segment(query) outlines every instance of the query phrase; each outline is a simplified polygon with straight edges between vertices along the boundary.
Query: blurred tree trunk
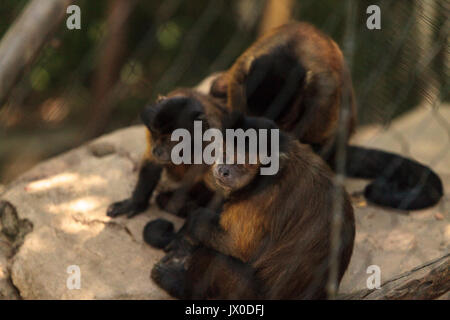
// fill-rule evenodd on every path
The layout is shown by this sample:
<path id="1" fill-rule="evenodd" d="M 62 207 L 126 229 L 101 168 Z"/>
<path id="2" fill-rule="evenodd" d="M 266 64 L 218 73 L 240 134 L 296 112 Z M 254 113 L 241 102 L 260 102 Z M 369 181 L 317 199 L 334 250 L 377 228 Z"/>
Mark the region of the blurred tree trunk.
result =
<path id="1" fill-rule="evenodd" d="M 32 63 L 35 58 L 39 53 L 41 48 L 46 42 L 65 16 L 67 8 L 74 0 L 34 0 L 29 3 L 4 36 L 0 43 L 0 106 L 1 106 L 12 88 L 19 79 L 26 66 Z"/>
<path id="2" fill-rule="evenodd" d="M 99 48 L 98 65 L 93 81 L 92 92 L 91 114 L 87 124 L 83 139 L 87 140 L 97 136 L 104 132 L 110 119 L 112 109 L 116 98 L 115 91 L 115 87 L 120 78 L 120 72 L 124 63 L 125 52 L 126 48 L 128 29 L 128 19 L 130 15 L 137 3 L 137 0 L 109 0 L 109 5 L 106 35 Z"/>
<path id="3" fill-rule="evenodd" d="M 294 4 L 294 0 L 266 0 L 265 6 L 260 27 L 259 34 L 262 35 L 268 31 L 279 26 L 284 24 L 290 21 L 292 17 L 292 13 Z"/>
<path id="4" fill-rule="evenodd" d="M 444 2 L 444 10 L 443 14 L 441 11 L 441 13 L 446 19 L 443 26 L 443 29 L 446 34 L 444 36 L 443 46 L 442 46 L 444 66 L 444 81 L 447 82 L 449 78 L 447 78 L 450 74 L 450 49 L 449 51 L 450 43 L 450 19 L 448 19 L 448 14 L 450 11 L 450 3 L 446 2 L 445 4 Z M 449 99 L 449 96 L 445 98 Z"/>

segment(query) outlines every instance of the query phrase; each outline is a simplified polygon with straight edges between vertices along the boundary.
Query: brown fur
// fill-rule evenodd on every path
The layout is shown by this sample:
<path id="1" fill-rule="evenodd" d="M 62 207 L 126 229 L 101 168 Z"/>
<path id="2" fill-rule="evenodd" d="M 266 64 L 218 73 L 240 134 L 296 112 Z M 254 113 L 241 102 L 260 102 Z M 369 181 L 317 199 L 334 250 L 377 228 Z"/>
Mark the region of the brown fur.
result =
<path id="1" fill-rule="evenodd" d="M 254 196 L 226 207 L 220 221 L 222 226 L 229 232 L 235 244 L 236 256 L 252 264 L 256 271 L 257 277 L 264 283 L 268 298 L 282 299 L 295 297 L 299 293 L 303 294 L 298 298 L 319 298 L 313 294 L 313 286 L 324 287 L 327 279 L 328 266 L 327 257 L 330 245 L 329 241 L 331 218 L 333 210 L 331 196 L 333 192 L 332 179 L 333 175 L 323 162 L 303 145 L 295 143 L 289 155 L 277 184 Z M 342 236 L 351 240 L 346 246 L 345 252 L 341 255 L 339 276 L 340 280 L 349 262 L 352 253 L 354 229 L 353 211 L 347 195 L 345 193 L 343 216 L 344 224 Z"/>
<path id="2" fill-rule="evenodd" d="M 170 140 L 170 132 L 173 126 L 191 126 L 190 118 L 202 120 L 204 126 L 220 128 L 222 118 L 227 109 L 211 96 L 189 89 L 176 89 L 166 97 L 161 96 L 157 99 L 156 104 L 148 106 L 142 111 L 141 116 L 148 128 L 146 133 L 147 147 L 140 168 L 136 185 L 130 198 L 112 203 L 107 210 L 107 216 L 114 217 L 126 214 L 129 218 L 142 212 L 148 207 L 149 201 L 160 179 L 162 170 L 165 169 L 169 177 L 181 183 L 179 188 L 173 192 L 160 193 L 156 199 L 159 206 L 167 211 L 184 216 L 197 203 L 204 206 L 212 200 L 214 186 L 210 185 L 211 180 L 208 176 L 208 166 L 204 164 L 187 164 L 175 165 L 170 160 L 171 151 L 176 142 Z M 204 191 L 198 194 L 190 191 L 196 184 L 201 184 L 200 189 Z"/>
<path id="3" fill-rule="evenodd" d="M 195 99 L 201 103 L 205 111 L 206 117 L 211 127 L 217 128 L 221 128 L 221 119 L 223 118 L 225 110 L 223 105 L 216 99 L 210 96 L 188 88 L 178 88 L 169 93 L 167 96 L 160 96 L 158 100 L 180 96 L 189 97 Z M 203 167 L 196 170 L 200 172 L 200 176 L 191 173 L 194 177 L 188 180 L 195 179 L 194 183 L 201 181 L 204 181 L 206 185 L 212 189 L 213 188 L 206 165 L 189 165 L 183 164 L 177 165 L 170 163 L 164 165 L 164 167 L 170 177 L 176 181 L 180 181 L 184 180 L 189 171 L 194 167 Z M 146 128 L 146 150 L 143 161 L 153 161 L 152 150 L 152 136 L 150 131 Z"/>
<path id="4" fill-rule="evenodd" d="M 211 253 L 206 255 L 201 251 L 194 254 L 187 279 L 200 281 L 203 272 L 209 272 L 215 275 L 202 282 L 202 295 L 210 284 L 218 288 L 223 285 L 219 295 L 212 298 L 228 298 L 230 293 L 235 298 L 292 299 L 316 299 L 325 298 L 330 266 L 331 228 L 332 216 L 335 212 L 334 197 L 333 173 L 320 157 L 313 153 L 309 146 L 301 144 L 297 141 L 289 140 L 287 151 L 281 156 L 280 169 L 277 175 L 268 180 L 258 177 L 242 189 L 231 191 L 221 211 L 218 226 L 206 222 L 209 218 L 198 219 L 194 222 L 188 220 L 188 229 L 191 236 L 205 246 L 238 260 L 251 267 L 253 271 L 248 289 L 239 292 L 223 290 L 223 286 L 227 286 L 232 282 L 238 289 L 241 277 L 222 270 L 222 266 L 215 266 Z M 342 216 L 342 225 L 338 258 L 338 284 L 348 265 L 352 253 L 355 230 L 353 211 L 348 195 L 343 191 L 343 206 L 339 209 Z M 198 294 L 197 298 L 212 297 L 206 293 L 206 297 Z M 200 266 L 208 265 L 209 271 Z M 258 288 L 255 292 L 251 291 L 254 287 Z M 257 183 L 258 187 L 254 187 L 253 183 Z"/>
<path id="5" fill-rule="evenodd" d="M 260 38 L 239 57 L 230 69 L 220 76 L 212 85 L 211 94 L 219 98 L 226 97 L 228 110 L 238 110 L 248 114 L 245 82 L 254 61 L 262 56 L 274 54 L 278 51 L 285 49 L 285 53 L 297 60 L 298 64 L 305 70 L 306 74 L 304 81 L 298 85 L 295 99 L 289 107 L 288 113 L 276 122 L 283 129 L 292 133 L 299 138 L 302 143 L 324 145 L 335 137 L 338 125 L 339 115 L 343 105 L 344 94 L 349 97 L 350 116 L 347 124 L 349 136 L 354 130 L 356 115 L 356 107 L 350 74 L 338 45 L 329 37 L 308 23 L 292 23 L 277 28 Z"/>

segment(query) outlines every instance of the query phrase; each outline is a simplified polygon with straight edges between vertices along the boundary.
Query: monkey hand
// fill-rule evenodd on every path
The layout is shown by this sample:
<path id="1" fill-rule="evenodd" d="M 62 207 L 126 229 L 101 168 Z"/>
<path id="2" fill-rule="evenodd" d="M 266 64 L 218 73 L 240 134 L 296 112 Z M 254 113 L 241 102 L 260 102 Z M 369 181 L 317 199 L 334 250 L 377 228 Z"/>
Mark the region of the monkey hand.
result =
<path id="1" fill-rule="evenodd" d="M 174 191 L 168 191 L 159 193 L 155 200 L 158 206 L 163 210 L 173 214 L 180 217 L 185 218 L 187 217 L 189 213 L 199 207 L 197 203 L 191 199 L 187 199 L 184 201 L 174 201 Z"/>
<path id="2" fill-rule="evenodd" d="M 186 221 L 186 231 L 188 235 L 197 240 L 201 242 L 203 239 L 207 238 L 209 234 L 214 228 L 217 224 L 218 215 L 212 211 L 204 208 L 200 208 L 190 213 Z"/>
<path id="3" fill-rule="evenodd" d="M 107 212 L 107 216 L 112 217 L 117 217 L 117 216 L 126 214 L 128 218 L 130 218 L 144 211 L 148 206 L 147 202 L 145 205 L 143 204 L 138 203 L 131 198 L 125 200 L 113 203 L 108 207 Z"/>

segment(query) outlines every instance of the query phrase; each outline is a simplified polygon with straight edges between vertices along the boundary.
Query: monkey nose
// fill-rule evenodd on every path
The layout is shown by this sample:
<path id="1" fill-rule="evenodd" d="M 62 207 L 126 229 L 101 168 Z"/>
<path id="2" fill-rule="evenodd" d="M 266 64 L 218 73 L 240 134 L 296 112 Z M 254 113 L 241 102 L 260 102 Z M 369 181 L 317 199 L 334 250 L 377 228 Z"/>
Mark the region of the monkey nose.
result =
<path id="1" fill-rule="evenodd" d="M 160 157 L 162 154 L 162 150 L 159 148 L 154 148 L 153 150 L 153 154 L 158 157 Z"/>
<path id="2" fill-rule="evenodd" d="M 228 168 L 222 166 L 221 168 L 220 166 L 218 170 L 220 175 L 224 177 L 228 177 L 230 174 L 230 172 Z"/>

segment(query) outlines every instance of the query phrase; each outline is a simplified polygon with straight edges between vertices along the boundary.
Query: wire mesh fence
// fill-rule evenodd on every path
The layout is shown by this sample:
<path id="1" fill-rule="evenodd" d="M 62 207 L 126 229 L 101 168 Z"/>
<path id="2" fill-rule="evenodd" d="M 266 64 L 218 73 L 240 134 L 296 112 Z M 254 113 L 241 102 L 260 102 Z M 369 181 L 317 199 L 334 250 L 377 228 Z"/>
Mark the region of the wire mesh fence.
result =
<path id="1" fill-rule="evenodd" d="M 63 23 L 43 47 L 34 62 L 26 68 L 0 108 L 0 184 L 6 184 L 37 162 L 75 147 L 106 132 L 139 123 L 138 114 L 145 106 L 178 87 L 193 87 L 212 73 L 228 69 L 239 55 L 260 35 L 270 27 L 292 20 L 308 21 L 332 37 L 340 46 L 351 71 L 358 109 L 359 125 L 378 125 L 370 135 L 369 142 L 389 132 L 390 146 L 398 145 L 397 151 L 403 155 L 416 158 L 438 171 L 446 187 L 450 176 L 449 168 L 450 126 L 448 101 L 450 68 L 448 2 L 436 0 L 408 1 L 382 0 L 376 1 L 381 11 L 381 30 L 367 29 L 367 7 L 374 1 L 273 1 L 243 0 L 238 1 L 206 0 L 126 1 L 112 0 L 108 1 L 78 1 L 77 5 L 81 8 L 81 29 L 68 30 Z M 0 13 L 0 36 L 4 35 L 28 1 L 4 1 Z M 414 121 L 414 135 L 430 131 L 431 127 L 439 126 L 420 146 L 410 138 L 411 131 L 399 131 L 400 126 L 393 125 L 402 115 L 419 114 L 421 119 Z M 345 181 L 345 150 L 338 151 L 336 182 L 342 186 Z M 446 222 L 450 219 L 447 193 L 437 209 Z M 422 261 L 430 257 L 422 247 L 412 253 L 414 261 Z M 444 230 L 440 251 L 448 252 L 450 243 Z M 334 215 L 334 235 L 339 233 L 339 210 Z M 354 273 L 364 273 L 368 266 L 362 262 Z M 331 282 L 329 294 L 334 295 L 336 289 Z M 354 195 L 354 201 L 359 201 L 358 195 Z"/>

